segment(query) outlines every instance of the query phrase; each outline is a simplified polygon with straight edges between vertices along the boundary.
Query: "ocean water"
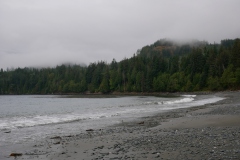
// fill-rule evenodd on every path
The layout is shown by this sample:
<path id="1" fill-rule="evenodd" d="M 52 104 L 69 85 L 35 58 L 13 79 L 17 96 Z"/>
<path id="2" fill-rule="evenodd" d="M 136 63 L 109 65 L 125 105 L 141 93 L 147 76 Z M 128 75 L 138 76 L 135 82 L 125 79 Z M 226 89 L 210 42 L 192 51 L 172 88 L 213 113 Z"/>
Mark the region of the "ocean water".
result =
<path id="1" fill-rule="evenodd" d="M 222 100 L 223 98 L 212 95 L 184 95 L 177 97 L 165 98 L 167 97 L 141 96 L 122 96 L 99 98 L 65 96 L 47 95 L 26 95 L 22 96 L 0 96 L 0 146 L 9 145 L 26 142 L 37 141 L 49 136 L 59 136 L 79 133 L 88 129 L 98 129 L 125 121 L 130 121 L 144 116 L 148 116 L 174 109 L 192 107 L 216 102 Z"/>

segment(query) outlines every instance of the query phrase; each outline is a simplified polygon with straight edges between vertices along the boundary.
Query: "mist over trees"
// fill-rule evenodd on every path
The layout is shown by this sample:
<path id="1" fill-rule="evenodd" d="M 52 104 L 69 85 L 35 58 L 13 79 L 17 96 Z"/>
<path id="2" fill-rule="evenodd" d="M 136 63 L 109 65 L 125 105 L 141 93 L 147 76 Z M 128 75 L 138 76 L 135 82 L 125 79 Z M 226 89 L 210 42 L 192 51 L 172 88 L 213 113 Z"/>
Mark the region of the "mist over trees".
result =
<path id="1" fill-rule="evenodd" d="M 240 90 L 240 39 L 230 40 L 222 40 L 220 44 L 209 44 L 206 42 L 196 41 L 185 43 L 178 43 L 170 40 L 162 39 L 151 45 L 145 46 L 130 58 L 126 58 L 119 62 L 114 60 L 109 64 L 103 61 L 92 63 L 87 66 L 73 65 L 63 65 L 52 68 L 44 68 L 40 69 L 32 68 L 19 68 L 12 70 L 0 71 L 0 94 L 59 94 L 82 93 L 88 92 L 92 93 L 129 92 L 175 92 L 180 91 L 184 92 L 199 91 Z"/>

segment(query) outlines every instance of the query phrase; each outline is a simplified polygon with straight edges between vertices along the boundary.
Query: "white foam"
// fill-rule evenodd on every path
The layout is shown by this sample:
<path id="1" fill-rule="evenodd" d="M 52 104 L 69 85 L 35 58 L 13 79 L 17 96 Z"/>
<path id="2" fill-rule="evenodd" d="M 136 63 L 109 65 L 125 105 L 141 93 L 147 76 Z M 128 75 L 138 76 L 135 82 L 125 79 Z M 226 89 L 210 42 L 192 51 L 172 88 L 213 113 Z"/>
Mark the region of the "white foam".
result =
<path id="1" fill-rule="evenodd" d="M 45 115 L 40 115 L 25 117 L 19 116 L 21 117 L 8 118 L 2 119 L 0 125 L 0 130 L 12 129 L 17 128 L 31 127 L 36 126 L 53 124 L 66 123 L 70 122 L 86 120 L 93 119 L 97 119 L 111 117 L 120 116 L 121 114 L 121 112 L 118 113 L 114 112 L 109 112 L 107 113 L 98 113 L 78 114 L 72 114 L 74 113 L 65 114 Z"/>
<path id="2" fill-rule="evenodd" d="M 188 97 L 196 97 L 196 95 L 183 95 L 181 96 Z"/>
<path id="3" fill-rule="evenodd" d="M 175 104 L 182 103 L 186 103 L 190 102 L 194 100 L 194 98 L 182 98 L 182 99 L 170 101 L 165 101 L 159 102 L 157 103 L 162 105 L 163 104 Z"/>
<path id="4" fill-rule="evenodd" d="M 54 124 L 59 123 L 63 123 L 81 120 L 85 120 L 90 118 L 93 117 L 95 118 L 96 115 L 90 115 L 86 116 L 71 114 L 66 114 L 62 115 L 37 115 L 33 117 L 17 117 L 9 119 L 4 119 L 0 124 L 0 128 L 1 130 L 6 129 L 21 128 L 26 127 L 30 127 L 40 125 Z M 104 115 L 99 115 L 98 119 L 99 118 L 103 116 Z"/>
<path id="5" fill-rule="evenodd" d="M 218 97 L 213 97 L 211 98 L 203 99 L 195 101 L 189 102 L 191 103 L 187 103 L 183 105 L 172 105 L 161 108 L 163 110 L 169 110 L 183 108 L 187 108 L 191 107 L 200 106 L 207 104 L 215 103 L 224 99 L 226 98 Z"/>

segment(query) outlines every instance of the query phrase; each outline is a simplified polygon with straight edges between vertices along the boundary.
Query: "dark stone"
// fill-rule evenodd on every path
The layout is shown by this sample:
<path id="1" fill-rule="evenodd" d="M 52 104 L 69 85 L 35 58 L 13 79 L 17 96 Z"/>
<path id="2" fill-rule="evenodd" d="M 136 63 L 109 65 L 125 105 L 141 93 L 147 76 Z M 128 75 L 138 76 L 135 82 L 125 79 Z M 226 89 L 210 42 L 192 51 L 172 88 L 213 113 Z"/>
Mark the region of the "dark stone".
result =
<path id="1" fill-rule="evenodd" d="M 56 137 L 49 138 L 52 139 L 63 139 L 59 136 L 54 136 Z"/>
<path id="2" fill-rule="evenodd" d="M 22 153 L 11 153 L 9 156 L 17 157 L 18 156 L 22 156 Z"/>

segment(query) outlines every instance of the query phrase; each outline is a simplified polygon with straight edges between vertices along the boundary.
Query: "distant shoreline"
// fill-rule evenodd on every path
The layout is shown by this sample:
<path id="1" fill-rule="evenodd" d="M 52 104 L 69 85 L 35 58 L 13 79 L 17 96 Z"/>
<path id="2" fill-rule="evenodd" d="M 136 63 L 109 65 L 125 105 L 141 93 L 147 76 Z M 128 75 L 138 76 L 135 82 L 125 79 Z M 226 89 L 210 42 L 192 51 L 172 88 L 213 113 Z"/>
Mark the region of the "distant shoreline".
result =
<path id="1" fill-rule="evenodd" d="M 48 95 L 65 96 L 80 97 L 84 96 L 101 97 L 107 97 L 124 96 L 149 96 L 166 97 L 177 97 L 183 95 L 203 95 L 221 93 L 226 93 L 235 92 L 239 92 L 240 90 L 226 90 L 222 91 L 205 91 L 187 92 L 111 92 L 106 94 L 102 93 L 92 93 L 88 92 L 82 93 L 62 93 L 44 94 L 0 94 L 0 96 L 7 95 L 44 95 Z"/>

